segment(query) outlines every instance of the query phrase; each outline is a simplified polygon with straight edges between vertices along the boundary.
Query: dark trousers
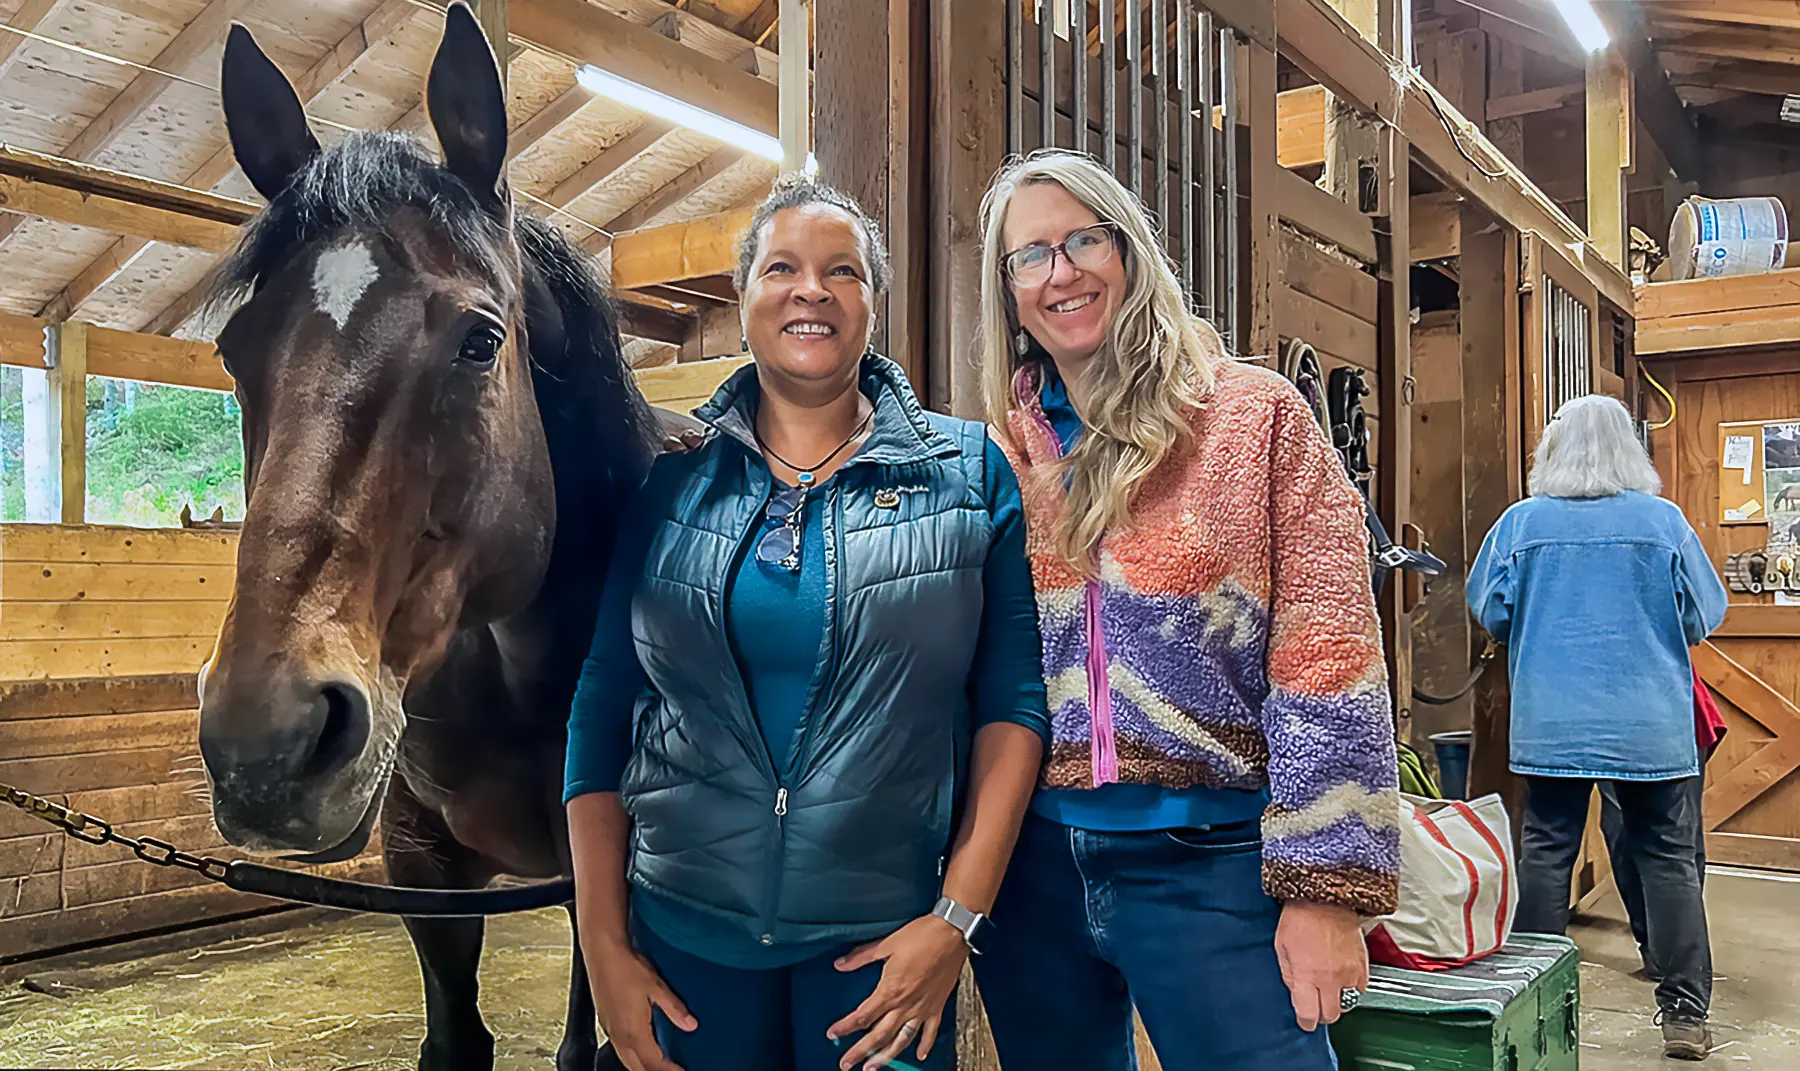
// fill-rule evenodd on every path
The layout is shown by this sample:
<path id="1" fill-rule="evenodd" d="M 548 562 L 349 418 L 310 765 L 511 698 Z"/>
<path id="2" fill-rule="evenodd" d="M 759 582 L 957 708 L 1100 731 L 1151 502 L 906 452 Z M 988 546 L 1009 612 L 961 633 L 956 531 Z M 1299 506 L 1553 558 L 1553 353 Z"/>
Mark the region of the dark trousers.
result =
<path id="1" fill-rule="evenodd" d="M 1600 785 L 1602 806 L 1601 824 L 1609 855 L 1616 887 L 1626 909 L 1631 929 L 1640 951 L 1646 972 L 1654 979 L 1660 979 L 1663 972 L 1649 953 L 1643 883 L 1629 845 L 1625 840 L 1623 814 L 1611 781 Z M 1703 889 L 1706 863 L 1704 821 L 1696 831 L 1696 869 Z M 1697 822 L 1701 820 L 1701 801 L 1704 789 L 1704 776 L 1692 778 L 1693 814 Z"/>
<path id="2" fill-rule="evenodd" d="M 1135 1004 L 1165 1071 L 1329 1071 L 1337 1066 L 1324 1028 L 1307 1034 L 1298 1027 L 1273 946 L 1281 906 L 1262 891 L 1258 822 L 1174 832 L 1104 833 L 1076 830 L 1033 815 L 1027 818 L 993 913 L 995 928 L 974 970 L 1005 1071 L 1128 1071 L 1137 1067 L 1132 1011 Z"/>
<path id="3" fill-rule="evenodd" d="M 687 1071 L 833 1071 L 859 1035 L 835 1045 L 825 1034 L 832 1024 L 857 1008 L 874 990 L 883 972 L 880 962 L 851 973 L 838 972 L 833 961 L 855 946 L 847 946 L 789 967 L 766 970 L 734 969 L 688 954 L 658 939 L 646 926 L 635 928 L 639 948 L 700 1024 L 692 1034 L 678 1030 L 659 1010 L 655 1013 L 656 1037 L 668 1058 Z M 919 1063 L 915 1044 L 889 1066 L 924 1071 L 950 1071 L 955 1062 L 956 1037 L 953 996 L 928 1059 Z"/>
<path id="4" fill-rule="evenodd" d="M 1628 858 L 1642 890 L 1647 956 L 1664 971 L 1656 991 L 1658 1004 L 1665 1011 L 1689 1017 L 1705 1017 L 1712 990 L 1711 955 L 1695 849 L 1700 826 L 1696 777 L 1661 781 L 1610 781 L 1620 809 L 1623 857 Z M 1520 895 L 1515 930 L 1563 935 L 1567 929 L 1572 874 L 1583 836 L 1595 780 L 1529 776 L 1519 868 Z"/>

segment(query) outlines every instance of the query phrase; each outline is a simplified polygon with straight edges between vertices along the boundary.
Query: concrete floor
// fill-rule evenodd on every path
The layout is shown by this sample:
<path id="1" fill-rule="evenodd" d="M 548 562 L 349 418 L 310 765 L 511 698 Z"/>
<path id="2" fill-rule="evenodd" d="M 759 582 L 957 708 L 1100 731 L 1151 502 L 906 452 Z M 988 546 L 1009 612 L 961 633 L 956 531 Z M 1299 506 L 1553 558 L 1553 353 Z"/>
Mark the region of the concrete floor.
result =
<path id="1" fill-rule="evenodd" d="M 318 917 L 303 926 L 262 927 L 265 931 L 144 954 L 122 963 L 93 963 L 93 957 L 0 971 L 0 1068 L 289 1068 L 293 1071 L 406 1071 L 414 1066 L 423 1023 L 418 973 L 404 931 L 391 919 Z M 1718 977 L 1713 1012 L 1719 1050 L 1708 1066 L 1774 1071 L 1800 1071 L 1800 876 L 1761 877 L 1717 869 L 1708 879 L 1708 898 Z M 497 1069 L 549 1068 L 563 1019 L 568 957 L 567 916 L 556 910 L 493 920 L 482 970 L 484 1015 L 497 1040 Z M 1584 1071 L 1635 1071 L 1663 1064 L 1651 985 L 1628 976 L 1640 963 L 1616 900 L 1571 932 L 1582 947 Z"/>

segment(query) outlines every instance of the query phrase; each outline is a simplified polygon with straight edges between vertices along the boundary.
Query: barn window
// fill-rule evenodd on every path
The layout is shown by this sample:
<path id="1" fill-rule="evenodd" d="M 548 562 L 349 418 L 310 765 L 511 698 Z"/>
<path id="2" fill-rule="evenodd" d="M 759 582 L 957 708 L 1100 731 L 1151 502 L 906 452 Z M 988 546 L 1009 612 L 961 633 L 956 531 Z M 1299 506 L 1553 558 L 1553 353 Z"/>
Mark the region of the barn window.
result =
<path id="1" fill-rule="evenodd" d="M 234 396 L 223 392 L 90 375 L 87 381 L 87 522 L 151 527 L 178 526 L 184 505 L 195 520 L 205 519 L 221 508 L 224 520 L 242 520 L 245 504 L 241 411 Z"/>

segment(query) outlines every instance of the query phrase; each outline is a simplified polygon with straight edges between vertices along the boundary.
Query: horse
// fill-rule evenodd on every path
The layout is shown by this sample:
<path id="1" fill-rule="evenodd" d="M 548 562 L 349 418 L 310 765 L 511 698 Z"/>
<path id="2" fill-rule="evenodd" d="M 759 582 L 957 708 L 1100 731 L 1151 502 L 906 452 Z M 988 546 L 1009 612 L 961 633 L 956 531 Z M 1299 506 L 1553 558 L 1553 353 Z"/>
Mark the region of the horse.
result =
<path id="1" fill-rule="evenodd" d="M 200 674 L 200 744 L 217 827 L 233 846 L 317 863 L 357 856 L 379 820 L 388 879 L 404 886 L 478 889 L 502 874 L 541 879 L 572 873 L 560 793 L 568 711 L 587 651 L 614 534 L 652 456 L 659 426 L 623 360 L 614 307 L 587 259 L 550 224 L 515 212 L 505 176 L 507 118 L 495 57 L 469 8 L 453 3 L 426 84 L 428 113 L 441 147 L 441 164 L 408 135 L 358 132 L 321 149 L 291 85 L 240 24 L 232 27 L 223 57 L 221 94 L 232 148 L 246 176 L 268 202 L 218 269 L 214 299 L 235 307 L 216 340 L 242 408 L 248 483 L 233 595 L 211 658 Z M 421 1071 L 490 1069 L 495 1044 L 477 1009 L 477 969 L 484 933 L 480 918 L 406 918 L 423 977 L 428 1029 L 418 1057 Z M 593 1071 L 599 1052 L 593 1004 L 577 942 L 558 1071 Z"/>

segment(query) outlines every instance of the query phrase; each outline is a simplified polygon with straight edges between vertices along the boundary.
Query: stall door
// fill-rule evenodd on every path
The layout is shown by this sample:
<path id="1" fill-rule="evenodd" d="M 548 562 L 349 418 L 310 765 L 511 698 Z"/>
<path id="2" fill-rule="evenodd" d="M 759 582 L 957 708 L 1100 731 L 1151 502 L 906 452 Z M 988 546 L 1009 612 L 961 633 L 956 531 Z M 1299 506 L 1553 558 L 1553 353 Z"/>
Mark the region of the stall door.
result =
<path id="1" fill-rule="evenodd" d="M 1646 369 L 1672 393 L 1677 406 L 1673 424 L 1652 433 L 1652 450 L 1665 484 L 1664 494 L 1680 504 L 1718 568 L 1734 553 L 1762 550 L 1800 532 L 1800 501 L 1788 501 L 1780 491 L 1800 484 L 1800 432 L 1780 425 L 1800 422 L 1800 350 L 1789 348 L 1706 356 L 1680 355 L 1645 362 Z M 1709 767 L 1705 805 L 1709 857 L 1721 863 L 1800 870 L 1800 674 L 1800 605 L 1778 605 L 1776 595 L 1734 592 L 1723 629 L 1695 650 L 1695 667 L 1715 695 L 1728 725 L 1727 735 Z M 1664 419 L 1667 406 L 1652 403 L 1652 420 Z M 1791 481 L 1782 467 L 1793 464 Z"/>

